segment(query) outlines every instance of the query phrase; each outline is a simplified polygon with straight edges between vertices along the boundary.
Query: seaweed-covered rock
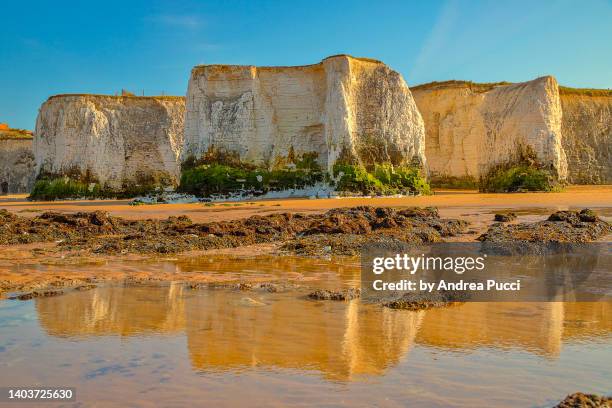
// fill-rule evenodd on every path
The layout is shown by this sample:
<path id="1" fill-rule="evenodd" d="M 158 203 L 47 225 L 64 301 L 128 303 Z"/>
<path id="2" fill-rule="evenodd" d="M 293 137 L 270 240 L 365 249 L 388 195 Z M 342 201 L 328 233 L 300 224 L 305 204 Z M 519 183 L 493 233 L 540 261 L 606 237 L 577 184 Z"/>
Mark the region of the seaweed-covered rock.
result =
<path id="1" fill-rule="evenodd" d="M 505 224 L 501 223 L 493 224 L 486 233 L 478 237 L 480 241 L 492 243 L 536 243 L 557 242 L 582 243 L 596 240 L 612 232 L 612 226 L 588 209 L 580 211 L 559 211 L 550 215 L 547 220 L 531 223 Z"/>
<path id="2" fill-rule="evenodd" d="M 345 255 L 350 256 L 359 254 L 365 244 L 371 242 L 383 243 L 396 247 L 401 243 L 423 243 L 440 242 L 445 237 L 455 236 L 465 231 L 468 223 L 462 220 L 440 218 L 436 208 L 410 208 L 406 209 L 380 208 L 365 206 L 335 209 L 325 214 L 323 220 L 314 222 L 294 239 L 289 240 L 282 246 L 281 250 L 304 255 Z"/>
<path id="3" fill-rule="evenodd" d="M 46 291 L 36 291 L 25 293 L 11 297 L 10 299 L 15 299 L 24 301 L 26 300 L 30 300 L 36 298 L 47 297 L 51 297 L 58 296 L 63 294 L 63 291 L 57 291 L 50 290 Z"/>
<path id="4" fill-rule="evenodd" d="M 345 301 L 349 300 L 358 299 L 361 294 L 361 290 L 357 288 L 348 288 L 350 289 L 337 290 L 333 290 L 319 289 L 309 294 L 308 297 L 315 300 L 324 300 Z"/>
<path id="5" fill-rule="evenodd" d="M 410 310 L 415 311 L 420 310 L 424 310 L 437 307 L 446 307 L 465 300 L 465 296 L 453 291 L 437 291 L 430 293 L 406 293 L 399 298 L 384 302 L 382 306 L 393 309 Z"/>
<path id="6" fill-rule="evenodd" d="M 227 221 L 203 223 L 193 223 L 187 216 L 171 217 L 165 220 L 129 220 L 112 216 L 100 211 L 88 213 L 82 212 L 72 214 L 48 212 L 32 218 L 18 216 L 5 211 L 0 211 L 0 245 L 55 241 L 65 249 L 83 249 L 98 253 L 174 253 L 191 250 L 226 248 L 278 241 L 307 241 L 303 243 L 295 242 L 287 247 L 289 251 L 312 246 L 324 252 L 327 247 L 330 253 L 342 245 L 348 253 L 351 248 L 357 251 L 368 239 L 384 237 L 407 242 L 436 242 L 463 231 L 467 225 L 465 221 L 440 219 L 435 210 L 429 209 L 394 210 L 389 208 L 358 207 L 333 209 L 323 214 L 308 215 L 285 213 Z"/>
<path id="7" fill-rule="evenodd" d="M 593 394 L 586 394 L 579 392 L 572 394 L 568 395 L 565 399 L 555 406 L 555 408 L 608 408 L 612 407 L 612 397 L 601 396 Z"/>
<path id="8" fill-rule="evenodd" d="M 516 214 L 512 212 L 507 212 L 509 213 L 496 213 L 494 216 L 494 221 L 499 222 L 509 222 L 514 220 L 518 217 L 517 216 Z"/>

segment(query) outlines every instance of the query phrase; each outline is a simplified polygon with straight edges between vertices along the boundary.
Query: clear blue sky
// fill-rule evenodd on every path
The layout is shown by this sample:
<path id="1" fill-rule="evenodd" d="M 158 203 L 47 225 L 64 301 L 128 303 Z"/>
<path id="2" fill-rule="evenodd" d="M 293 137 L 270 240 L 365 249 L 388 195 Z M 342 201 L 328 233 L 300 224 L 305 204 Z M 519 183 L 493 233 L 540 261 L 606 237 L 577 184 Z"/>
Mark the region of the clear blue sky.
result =
<path id="1" fill-rule="evenodd" d="M 139 93 L 184 95 L 190 70 L 196 64 L 220 63 L 266 65 L 293 65 L 314 63 L 329 55 L 343 53 L 380 59 L 403 74 L 409 86 L 435 80 L 462 79 L 477 81 L 522 81 L 550 73 L 563 84 L 579 87 L 612 88 L 612 4 L 611 0 L 509 1 L 469 1 L 453 0 L 431 1 L 314 1 L 141 1 L 135 0 L 84 2 L 1 0 L 3 21 L 0 36 L 0 122 L 7 121 L 11 126 L 32 129 L 40 105 L 48 96 L 59 93 L 114 93 L 123 88 Z"/>

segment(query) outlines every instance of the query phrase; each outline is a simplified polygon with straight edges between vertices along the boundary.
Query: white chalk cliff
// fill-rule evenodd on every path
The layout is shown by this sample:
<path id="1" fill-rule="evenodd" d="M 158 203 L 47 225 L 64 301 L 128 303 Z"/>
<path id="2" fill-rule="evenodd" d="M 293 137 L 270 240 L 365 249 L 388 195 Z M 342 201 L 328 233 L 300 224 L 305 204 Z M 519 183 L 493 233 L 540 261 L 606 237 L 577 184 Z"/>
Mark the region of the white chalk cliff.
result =
<path id="1" fill-rule="evenodd" d="M 33 149 L 36 161 L 36 175 L 41 176 L 67 175 L 97 182 L 110 190 L 121 190 L 131 186 L 154 184 L 176 185 L 180 174 L 179 157 L 183 142 L 184 114 L 184 97 L 145 97 L 89 95 L 58 95 L 48 99 L 40 109 L 36 124 Z"/>
<path id="2" fill-rule="evenodd" d="M 534 153 L 540 165 L 549 168 L 558 179 L 563 180 L 567 178 L 567 161 L 562 145 L 562 112 L 557 82 L 553 77 L 546 76 L 528 82 L 513 84 L 476 84 L 460 81 L 434 83 L 413 87 L 412 91 L 425 123 L 426 133 L 426 156 L 431 176 L 435 178 L 453 177 L 478 179 L 497 165 L 510 163 L 527 150 Z"/>
<path id="3" fill-rule="evenodd" d="M 568 161 L 568 178 L 570 183 L 577 184 L 612 184 L 612 91 L 585 90 L 574 90 L 570 88 L 562 88 L 560 94 L 563 113 L 562 131 L 563 135 L 563 145 Z"/>
<path id="4" fill-rule="evenodd" d="M 28 139 L 22 138 L 18 139 L 10 138 L 3 138 L 0 134 L 0 194 L 6 194 L 25 193 L 29 192 L 33 184 L 34 158 L 32 151 L 32 139 Z"/>
<path id="5" fill-rule="evenodd" d="M 244 162 L 271 168 L 288 165 L 288 157 L 316 153 L 316 161 L 328 171 L 339 161 L 368 165 L 385 162 L 426 166 L 432 178 L 466 178 L 476 181 L 497 165 L 514 163 L 525 151 L 533 154 L 540 165 L 549 169 L 558 179 L 578 183 L 612 183 L 612 97 L 609 91 L 560 89 L 553 77 L 548 76 L 522 83 L 477 84 L 463 81 L 434 82 L 409 89 L 401 75 L 378 61 L 341 55 L 327 58 L 314 65 L 287 67 L 267 67 L 224 65 L 202 65 L 192 70 L 186 97 L 151 97 L 84 95 L 60 95 L 49 98 L 40 109 L 34 134 L 33 149 L 36 165 L 35 174 L 41 177 L 67 176 L 98 182 L 108 189 L 121 191 L 133 186 L 157 184 L 177 186 L 182 162 L 218 150 L 234 153 Z M 5 166 L 0 186 L 11 192 L 30 188 L 32 177 L 26 177 L 27 169 L 12 170 L 16 165 Z M 19 142 L 6 142 L 11 161 L 19 155 L 12 150 Z"/>
<path id="6" fill-rule="evenodd" d="M 242 161 L 272 168 L 289 155 L 291 149 L 296 156 L 314 152 L 323 168 L 329 169 L 341 158 L 367 164 L 389 162 L 396 164 L 425 164 L 424 124 L 410 91 L 400 74 L 377 61 L 346 56 L 333 56 L 313 65 L 289 67 L 268 67 L 217 65 L 196 66 L 192 71 L 187 93 L 185 127 L 185 143 L 181 158 L 199 158 L 211 149 L 218 149 L 238 154 Z"/>

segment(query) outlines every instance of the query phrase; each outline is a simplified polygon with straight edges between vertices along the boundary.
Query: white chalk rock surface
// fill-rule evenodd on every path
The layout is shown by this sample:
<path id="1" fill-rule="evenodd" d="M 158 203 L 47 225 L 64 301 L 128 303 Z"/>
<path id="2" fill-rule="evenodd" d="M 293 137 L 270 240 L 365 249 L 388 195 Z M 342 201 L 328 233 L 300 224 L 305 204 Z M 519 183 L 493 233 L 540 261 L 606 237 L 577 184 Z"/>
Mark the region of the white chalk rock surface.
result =
<path id="1" fill-rule="evenodd" d="M 478 84 L 461 81 L 434 83 L 413 87 L 412 91 L 425 123 L 426 133 L 426 154 L 430 175 L 434 178 L 458 177 L 478 179 L 496 165 L 510 163 L 518 157 L 520 151 L 529 150 L 534 153 L 539 163 L 551 169 L 558 179 L 563 180 L 567 178 L 567 163 L 561 139 L 562 112 L 557 82 L 552 76 L 546 76 L 528 82 L 513 84 Z"/>
<path id="2" fill-rule="evenodd" d="M 32 151 L 32 139 L 23 139 L 3 138 L 0 134 L 0 194 L 28 193 L 31 189 L 33 184 L 34 167 L 34 157 Z"/>
<path id="3" fill-rule="evenodd" d="M 318 162 L 329 170 L 339 158 L 354 160 L 366 165 L 376 162 L 390 162 L 396 164 L 415 163 L 424 164 L 424 124 L 409 89 L 401 75 L 378 61 L 341 55 L 328 58 L 315 65 L 287 67 L 268 67 L 217 65 L 196 66 L 192 71 L 187 94 L 185 128 L 185 145 L 182 155 L 183 161 L 189 158 L 199 158 L 213 148 L 238 154 L 242 161 L 271 168 L 283 162 L 291 150 L 298 157 L 305 153 L 316 153 Z"/>
<path id="4" fill-rule="evenodd" d="M 560 93 L 563 116 L 562 128 L 563 136 L 563 144 L 568 160 L 568 179 L 571 184 L 612 184 L 612 91 L 599 90 L 574 90 L 570 88 L 562 88 Z"/>
<path id="5" fill-rule="evenodd" d="M 179 158 L 183 143 L 184 113 L 185 102 L 183 97 L 146 97 L 90 95 L 59 95 L 51 97 L 41 106 L 37 120 L 33 148 L 36 161 L 36 174 L 40 176 L 68 175 L 93 180 L 112 190 L 121 190 L 131 186 L 146 185 L 152 183 L 177 184 L 180 173 Z"/>

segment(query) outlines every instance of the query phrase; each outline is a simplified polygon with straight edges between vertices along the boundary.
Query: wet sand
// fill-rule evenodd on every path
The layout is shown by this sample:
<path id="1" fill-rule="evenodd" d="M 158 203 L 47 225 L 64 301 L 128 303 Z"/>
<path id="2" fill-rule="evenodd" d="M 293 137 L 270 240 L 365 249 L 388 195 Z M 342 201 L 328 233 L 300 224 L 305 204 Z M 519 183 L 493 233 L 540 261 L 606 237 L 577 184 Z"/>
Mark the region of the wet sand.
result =
<path id="1" fill-rule="evenodd" d="M 365 205 L 388 207 L 434 206 L 438 208 L 442 217 L 463 219 L 470 223 L 468 232 L 450 238 L 446 241 L 473 241 L 493 223 L 494 212 L 511 210 L 519 216 L 516 222 L 530 222 L 542 220 L 553 211 L 588 207 L 594 209 L 603 218 L 609 220 L 612 215 L 612 186 L 573 186 L 561 193 L 497 194 L 479 194 L 473 191 L 439 191 L 436 195 L 426 197 L 331 199 L 310 200 L 304 199 L 238 203 L 192 204 L 169 204 L 130 206 L 127 201 L 110 200 L 55 202 L 29 202 L 22 196 L 7 196 L 0 198 L 0 209 L 4 208 L 21 216 L 34 216 L 44 211 L 72 212 L 103 210 L 113 215 L 131 219 L 163 219 L 171 216 L 186 215 L 196 222 L 206 222 L 239 219 L 254 215 L 266 215 L 283 212 L 320 213 L 332 208 Z M 210 279 L 176 272 L 169 273 L 140 266 L 147 261 L 163 261 L 167 259 L 186 260 L 203 256 L 228 256 L 240 258 L 276 253 L 280 243 L 267 243 L 234 248 L 187 252 L 176 255 L 127 254 L 118 256 L 85 254 L 81 251 L 60 250 L 53 242 L 23 245 L 0 246 L 0 292 L 17 287 L 25 291 L 48 286 L 73 286 L 98 281 L 133 279 L 144 281 L 151 280 L 188 280 L 199 281 Z M 132 261 L 134 268 L 120 267 L 121 273 L 112 268 L 117 262 L 121 265 Z"/>
<path id="2" fill-rule="evenodd" d="M 53 250 L 55 242 L 0 247 L 0 283 L 20 284 L 25 291 L 44 287 L 63 292 L 61 296 L 35 298 L 28 300 L 0 300 L 0 383 L 13 385 L 40 384 L 77 387 L 78 402 L 88 405 L 123 406 L 127 400 L 138 406 L 189 405 L 196 401 L 218 406 L 284 406 L 307 403 L 318 406 L 406 406 L 482 406 L 552 406 L 574 391 L 605 393 L 609 391 L 609 363 L 612 353 L 611 302 L 571 303 L 466 303 L 456 307 L 421 311 L 393 310 L 355 300 L 349 302 L 313 301 L 305 298 L 310 288 L 357 288 L 361 282 L 359 258 L 330 257 L 326 259 L 269 255 L 279 249 L 276 243 L 166 255 L 130 254 L 115 256 Z M 554 211 L 589 207 L 608 220 L 612 214 L 612 186 L 568 188 L 565 192 L 546 194 L 479 194 L 468 191 L 441 192 L 431 197 L 271 201 L 244 203 L 142 205 L 130 207 L 126 201 L 28 202 L 22 197 L 0 197 L 0 206 L 21 216 L 37 215 L 44 211 L 70 212 L 104 210 L 123 218 L 140 219 L 187 215 L 196 222 L 220 221 L 283 212 L 321 213 L 331 208 L 365 205 L 384 207 L 436 206 L 442 217 L 469 220 L 471 232 L 456 239 L 472 240 L 493 222 L 493 213 L 510 210 L 518 214 L 517 222 L 542 220 Z M 272 293 L 260 290 L 242 291 L 235 288 L 210 289 L 208 283 L 278 282 L 294 289 Z M 78 291 L 75 286 L 95 284 Z"/>
<path id="3" fill-rule="evenodd" d="M 104 210 L 112 215 L 130 219 L 162 219 L 172 216 L 186 215 L 196 222 L 221 221 L 248 217 L 256 214 L 261 215 L 285 212 L 320 213 L 333 208 L 367 205 L 382 207 L 437 207 L 443 217 L 469 217 L 488 215 L 501 210 L 527 210 L 532 213 L 581 208 L 606 209 L 604 216 L 611 216 L 612 186 L 572 186 L 559 193 L 481 194 L 474 190 L 437 190 L 433 196 L 386 198 L 293 199 L 258 201 L 216 203 L 208 205 L 202 203 L 184 204 L 162 204 L 130 206 L 128 200 L 84 200 L 49 202 L 28 202 L 25 195 L 17 195 L 0 197 L 0 209 L 5 209 L 25 216 L 47 211 L 70 212 Z"/>

